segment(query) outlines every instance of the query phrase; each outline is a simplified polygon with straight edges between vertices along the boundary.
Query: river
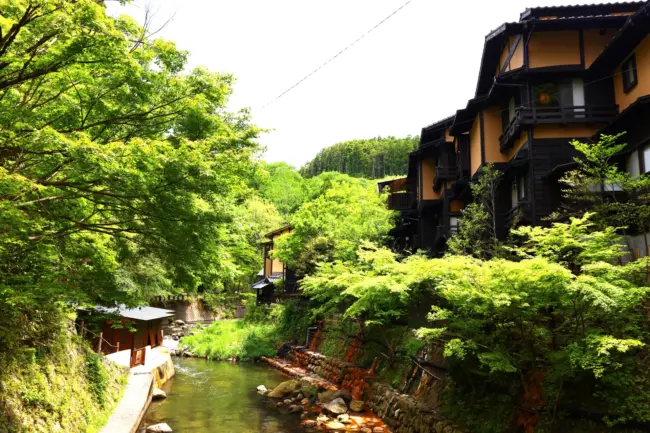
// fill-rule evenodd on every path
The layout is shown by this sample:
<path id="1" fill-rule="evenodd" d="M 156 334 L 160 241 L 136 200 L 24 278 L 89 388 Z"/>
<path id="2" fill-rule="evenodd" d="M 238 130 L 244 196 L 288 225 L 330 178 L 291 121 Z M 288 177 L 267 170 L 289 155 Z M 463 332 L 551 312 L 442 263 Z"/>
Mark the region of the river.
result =
<path id="1" fill-rule="evenodd" d="M 217 362 L 191 358 L 174 358 L 176 375 L 162 387 L 169 397 L 159 402 L 153 402 L 144 418 L 142 427 L 159 423 L 166 423 L 177 433 L 293 433 L 306 431 L 300 425 L 299 414 L 284 414 L 274 407 L 273 403 L 256 392 L 256 387 L 262 383 L 270 389 L 288 378 L 264 364 Z"/>

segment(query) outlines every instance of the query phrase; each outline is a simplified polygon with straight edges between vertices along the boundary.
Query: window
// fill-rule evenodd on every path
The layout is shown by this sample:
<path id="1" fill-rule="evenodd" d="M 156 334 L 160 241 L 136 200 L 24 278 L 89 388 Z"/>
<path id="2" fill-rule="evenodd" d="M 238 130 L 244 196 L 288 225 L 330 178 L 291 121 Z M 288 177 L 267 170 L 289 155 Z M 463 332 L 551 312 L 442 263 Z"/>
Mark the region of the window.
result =
<path id="1" fill-rule="evenodd" d="M 643 150 L 643 156 L 644 174 L 650 173 L 650 144 L 647 144 Z"/>
<path id="2" fill-rule="evenodd" d="M 527 175 L 525 174 L 518 179 L 518 201 L 522 201 L 527 199 Z"/>
<path id="3" fill-rule="evenodd" d="M 460 220 L 461 219 L 457 216 L 450 216 L 450 231 L 453 233 L 457 232 Z"/>
<path id="4" fill-rule="evenodd" d="M 511 207 L 513 208 L 517 207 L 519 203 L 527 199 L 527 173 L 519 177 L 512 183 L 511 196 Z"/>
<path id="5" fill-rule="evenodd" d="M 508 108 L 508 118 L 509 122 L 512 122 L 515 117 L 516 113 L 516 107 L 515 98 L 511 97 L 509 101 Z"/>
<path id="6" fill-rule="evenodd" d="M 636 178 L 640 175 L 640 171 L 639 156 L 638 151 L 635 150 L 628 155 L 626 163 L 626 167 L 627 171 L 631 176 L 632 178 Z"/>
<path id="7" fill-rule="evenodd" d="M 622 66 L 622 70 L 623 88 L 626 93 L 636 86 L 637 82 L 638 82 L 635 56 L 633 55 L 624 62 Z"/>
<path id="8" fill-rule="evenodd" d="M 535 85 L 533 89 L 534 105 L 537 107 L 583 107 L 585 104 L 584 81 L 580 78 L 573 78 L 554 83 L 544 83 Z M 581 108 L 579 108 L 574 111 L 585 111 Z"/>

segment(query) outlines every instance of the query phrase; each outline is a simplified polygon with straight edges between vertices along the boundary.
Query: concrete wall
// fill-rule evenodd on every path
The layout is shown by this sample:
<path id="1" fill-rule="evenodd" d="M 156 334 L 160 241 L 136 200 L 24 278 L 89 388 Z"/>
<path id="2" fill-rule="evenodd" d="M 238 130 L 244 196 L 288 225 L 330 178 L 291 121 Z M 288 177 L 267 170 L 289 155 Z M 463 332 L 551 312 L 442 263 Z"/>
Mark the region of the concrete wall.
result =
<path id="1" fill-rule="evenodd" d="M 110 354 L 105 356 L 105 358 L 120 365 L 125 367 L 130 368 L 131 350 L 132 349 L 128 349 Z"/>

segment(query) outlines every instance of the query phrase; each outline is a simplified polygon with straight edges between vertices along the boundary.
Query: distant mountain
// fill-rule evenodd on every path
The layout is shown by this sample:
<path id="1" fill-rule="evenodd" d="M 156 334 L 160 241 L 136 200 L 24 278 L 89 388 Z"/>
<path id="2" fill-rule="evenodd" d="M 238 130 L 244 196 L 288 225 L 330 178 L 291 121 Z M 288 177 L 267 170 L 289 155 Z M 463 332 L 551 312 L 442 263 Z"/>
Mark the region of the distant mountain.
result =
<path id="1" fill-rule="evenodd" d="M 406 175 L 408 167 L 408 154 L 417 149 L 419 138 L 408 136 L 405 138 L 387 137 L 353 140 L 335 144 L 320 151 L 314 159 L 304 165 L 300 170 L 301 175 L 306 178 L 315 176 L 323 172 L 330 171 L 345 173 L 354 177 L 377 179 L 389 176 Z"/>

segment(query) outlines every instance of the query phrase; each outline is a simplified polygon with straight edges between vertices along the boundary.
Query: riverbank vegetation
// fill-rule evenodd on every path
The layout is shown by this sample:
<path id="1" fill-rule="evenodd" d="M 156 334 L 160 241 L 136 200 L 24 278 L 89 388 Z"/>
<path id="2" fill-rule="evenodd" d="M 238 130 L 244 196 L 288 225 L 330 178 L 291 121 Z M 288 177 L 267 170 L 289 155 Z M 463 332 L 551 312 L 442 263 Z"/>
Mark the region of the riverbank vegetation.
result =
<path id="1" fill-rule="evenodd" d="M 115 364 L 105 361 L 75 335 L 64 329 L 48 346 L 20 352 L 20 356 L 5 364 L 0 383 L 0 399 L 3 418 L 0 424 L 4 431 L 33 432 L 98 432 L 120 399 L 126 383 L 128 372 Z"/>
<path id="2" fill-rule="evenodd" d="M 276 304 L 272 306 L 255 306 L 254 302 L 248 306 L 247 316 L 241 320 L 226 320 L 216 322 L 198 331 L 192 335 L 182 338 L 179 344 L 179 351 L 189 351 L 196 356 L 203 357 L 212 360 L 254 360 L 263 356 L 270 357 L 275 356 L 279 348 L 283 343 L 304 338 L 310 319 L 306 314 L 306 305 L 299 301 Z"/>

